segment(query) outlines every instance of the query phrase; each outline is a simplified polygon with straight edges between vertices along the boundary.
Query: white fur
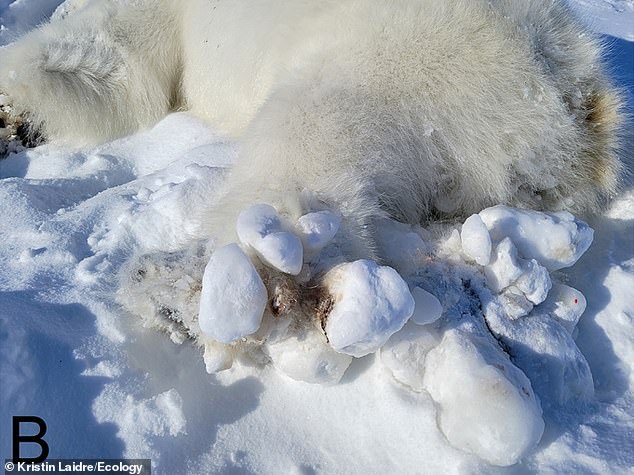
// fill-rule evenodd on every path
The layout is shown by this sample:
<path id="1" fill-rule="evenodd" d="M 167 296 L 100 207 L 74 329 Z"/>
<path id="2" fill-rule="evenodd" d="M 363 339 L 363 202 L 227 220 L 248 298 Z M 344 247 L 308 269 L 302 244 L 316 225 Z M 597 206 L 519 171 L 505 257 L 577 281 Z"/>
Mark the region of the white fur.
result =
<path id="1" fill-rule="evenodd" d="M 601 71 L 598 44 L 559 2 L 550 0 L 451 1 L 413 0 L 349 0 L 245 1 L 169 0 L 122 2 L 95 0 L 69 17 L 44 26 L 1 51 L 0 88 L 39 120 L 43 120 L 50 137 L 95 142 L 148 126 L 175 107 L 184 105 L 216 127 L 243 137 L 246 145 L 232 180 L 236 187 L 247 181 L 255 199 L 267 198 L 292 213 L 304 206 L 295 193 L 308 188 L 329 205 L 339 207 L 359 234 L 369 218 L 383 212 L 413 223 L 434 213 L 463 215 L 499 202 L 541 207 L 594 208 L 601 192 L 613 190 L 615 178 L 614 140 L 594 145 L 592 125 L 585 123 L 595 96 L 613 95 Z M 600 178 L 593 175 L 597 159 L 606 169 Z"/>

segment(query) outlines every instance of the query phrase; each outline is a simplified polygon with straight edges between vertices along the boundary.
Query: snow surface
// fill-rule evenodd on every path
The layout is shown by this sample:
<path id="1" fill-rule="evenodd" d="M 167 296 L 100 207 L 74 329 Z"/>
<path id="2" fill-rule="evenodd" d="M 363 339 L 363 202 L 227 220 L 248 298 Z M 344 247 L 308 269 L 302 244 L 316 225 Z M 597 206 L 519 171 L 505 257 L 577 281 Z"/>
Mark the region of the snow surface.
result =
<path id="1" fill-rule="evenodd" d="M 634 22 L 631 15 L 634 14 L 634 0 L 567 0 L 571 5 L 578 10 L 581 16 L 597 31 L 614 37 L 621 38 L 630 41 L 634 41 Z"/>
<path id="2" fill-rule="evenodd" d="M 47 440 L 54 458 L 152 458 L 154 474 L 200 473 L 555 473 L 630 474 L 634 465 L 634 368 L 634 186 L 629 180 L 607 213 L 584 226 L 567 215 L 554 217 L 493 208 L 479 214 L 491 238 L 490 262 L 486 261 L 487 240 L 482 226 L 458 225 L 427 230 L 388 221 L 379 223 L 379 245 L 408 283 L 416 307 L 409 323 L 409 306 L 370 351 L 386 341 L 378 352 L 358 359 L 335 351 L 318 330 L 271 339 L 265 348 L 267 361 L 235 354 L 223 345 L 206 340 L 203 353 L 188 342 L 178 345 L 123 312 L 115 300 L 119 271 L 135 254 L 182 251 L 197 223 L 191 212 L 204 200 L 215 200 L 239 145 L 215 134 L 194 118 L 182 113 L 172 115 L 147 131 L 94 148 L 77 150 L 47 144 L 0 160 L 0 458 L 10 457 L 10 416 L 27 413 L 43 417 L 48 425 Z M 634 10 L 631 0 L 578 0 L 573 2 L 598 30 L 615 36 L 609 59 L 621 86 L 634 92 L 632 33 Z M 0 44 L 48 17 L 60 0 L 0 0 Z M 338 226 L 338 218 L 331 213 L 294 226 L 306 250 L 308 242 L 327 245 Z M 547 241 L 543 233 L 518 234 L 520 226 L 534 226 L 536 218 L 550 222 L 556 241 Z M 515 224 L 509 227 L 494 224 L 506 212 Z M 514 356 L 512 365 L 494 338 L 499 339 Z M 625 157 L 627 169 L 634 171 L 631 146 Z M 188 289 L 194 284 L 185 277 L 175 285 Z M 393 298 L 405 301 L 409 291 L 404 287 Z M 84 3 L 78 0 L 64 4 L 67 11 Z M 24 445 L 26 455 L 40 451 Z M 498 257 L 506 266 L 495 267 Z"/>

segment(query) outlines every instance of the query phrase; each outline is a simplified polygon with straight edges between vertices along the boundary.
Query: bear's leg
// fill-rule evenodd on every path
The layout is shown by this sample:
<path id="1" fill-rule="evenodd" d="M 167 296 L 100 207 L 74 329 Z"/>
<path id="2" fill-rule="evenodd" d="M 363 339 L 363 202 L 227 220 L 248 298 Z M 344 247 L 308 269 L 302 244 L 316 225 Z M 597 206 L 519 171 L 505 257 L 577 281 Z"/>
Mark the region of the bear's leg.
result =
<path id="1" fill-rule="evenodd" d="M 152 18 L 150 8 L 117 8 L 108 3 L 96 1 L 94 5 L 64 19 L 51 22 L 29 33 L 14 43 L 0 49 L 0 93 L 8 95 L 17 113 L 26 114 L 37 124 L 42 124 L 45 134 L 52 139 L 82 143 L 92 143 L 123 135 L 155 122 L 168 112 L 177 100 L 180 69 L 180 55 L 175 18 L 166 12 L 161 18 Z"/>
<path id="2" fill-rule="evenodd" d="M 375 98 L 358 97 L 357 88 L 331 78 L 312 78 L 283 87 L 271 96 L 250 128 L 244 140 L 239 159 L 232 169 L 224 197 L 215 207 L 202 212 L 202 235 L 217 237 L 217 246 L 203 277 L 200 318 L 208 322 L 206 334 L 219 341 L 230 343 L 249 337 L 248 329 L 220 329 L 216 334 L 212 320 L 244 321 L 244 315 L 256 322 L 248 328 L 257 328 L 257 321 L 270 315 L 287 316 L 293 321 L 311 322 L 337 351 L 359 356 L 373 351 L 403 325 L 413 310 L 413 301 L 406 283 L 393 269 L 380 265 L 380 257 L 373 234 L 376 220 L 395 215 L 385 204 L 393 188 L 399 188 L 404 202 L 417 195 L 396 173 L 399 162 L 392 160 L 403 148 L 393 149 L 383 137 L 392 132 L 390 125 L 396 112 L 379 109 L 380 101 Z M 338 337 L 345 333 L 338 325 L 347 322 L 362 330 L 349 341 Z M 379 329 L 371 328 L 377 321 L 385 322 Z M 371 119 L 383 113 L 384 122 Z M 353 304 L 356 297 L 363 301 L 363 305 Z M 228 289 L 227 282 L 239 282 Z"/>

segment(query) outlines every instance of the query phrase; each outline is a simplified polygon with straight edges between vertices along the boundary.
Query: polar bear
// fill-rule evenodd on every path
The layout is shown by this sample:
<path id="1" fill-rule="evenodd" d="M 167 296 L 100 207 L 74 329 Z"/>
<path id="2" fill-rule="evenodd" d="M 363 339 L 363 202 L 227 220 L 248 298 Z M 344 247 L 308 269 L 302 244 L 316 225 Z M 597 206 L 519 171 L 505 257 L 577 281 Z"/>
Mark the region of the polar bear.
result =
<path id="1" fill-rule="evenodd" d="M 617 157 L 621 119 L 619 92 L 610 85 L 601 58 L 601 43 L 557 0 L 484 0 L 438 2 L 434 0 L 300 0 L 294 1 L 202 0 L 77 1 L 78 11 L 42 26 L 0 50 L 0 92 L 8 94 L 19 113 L 27 113 L 49 139 L 77 143 L 96 143 L 150 126 L 171 111 L 187 109 L 214 127 L 241 140 L 241 154 L 228 180 L 227 191 L 221 204 L 201 211 L 196 239 L 215 234 L 225 244 L 238 240 L 234 225 L 242 209 L 258 202 L 271 204 L 283 222 L 294 222 L 310 211 L 335 210 L 340 220 L 338 240 L 344 260 L 366 259 L 381 260 L 373 233 L 374 221 L 386 217 L 408 223 L 465 216 L 497 203 L 537 209 L 583 212 L 596 210 L 617 188 L 620 165 Z"/>
<path id="2" fill-rule="evenodd" d="M 0 90 L 12 97 L 14 105 L 42 124 L 49 139 L 82 142 L 99 142 L 149 126 L 172 110 L 186 109 L 246 143 L 233 176 L 234 187 L 247 181 L 255 199 L 264 193 L 288 213 L 300 205 L 296 190 L 309 189 L 331 206 L 341 210 L 363 255 L 372 247 L 364 231 L 369 218 L 384 213 L 412 223 L 434 216 L 465 215 L 496 203 L 510 203 L 534 208 L 583 210 L 594 209 L 616 188 L 619 164 L 616 156 L 620 120 L 618 95 L 606 78 L 599 41 L 578 23 L 560 0 L 441 2 L 414 0 L 375 2 L 368 0 L 280 1 L 137 0 L 132 2 L 96 0 L 85 2 L 78 12 L 43 26 L 0 51 Z"/>
<path id="3" fill-rule="evenodd" d="M 337 313 L 335 293 L 346 289 L 345 278 L 360 274 L 363 286 L 381 290 L 377 302 L 399 315 L 379 343 L 402 326 L 413 310 L 406 284 L 383 263 L 374 224 L 386 218 L 411 224 L 464 217 L 496 204 L 544 210 L 597 211 L 616 190 L 621 167 L 618 158 L 622 120 L 619 92 L 611 85 L 601 58 L 601 44 L 559 0 L 320 0 L 78 0 L 76 11 L 38 28 L 0 50 L 0 92 L 9 96 L 16 110 L 41 127 L 47 139 L 79 144 L 97 143 L 150 126 L 171 111 L 187 110 L 241 142 L 240 155 L 230 174 L 222 200 L 199 211 L 192 242 L 218 237 L 211 261 L 205 246 L 159 256 L 141 256 L 127 268 L 122 303 L 153 325 L 168 331 L 176 342 L 190 335 L 203 347 L 209 372 L 230 367 L 236 345 L 270 341 L 265 355 L 290 376 L 317 382 L 337 382 L 354 356 L 364 355 L 372 346 L 337 344 L 326 330 L 334 314 L 363 324 L 364 312 L 372 312 L 376 302 L 353 302 Z M 509 457 L 483 449 L 477 455 L 502 466 L 514 463 L 537 443 L 543 430 L 540 407 L 524 374 L 516 369 L 490 334 L 451 345 L 477 349 L 494 388 L 503 386 L 516 393 L 505 413 L 503 427 L 484 427 L 490 434 L 527 433 Z M 320 251 L 298 238 L 298 222 L 320 227 L 318 238 L 336 239 L 334 264 L 318 267 L 302 259 L 302 253 Z M 210 337 L 197 314 L 201 283 L 213 295 L 199 311 L 213 315 L 240 311 L 254 314 L 242 329 L 212 328 Z M 264 300 L 250 309 L 212 288 L 234 278 L 235 267 L 248 270 L 238 276 Z M 294 263 L 270 256 L 295 248 Z M 279 238 L 271 248 L 260 246 L 269 233 Z M 296 326 L 290 337 L 272 338 L 291 324 Z M 448 435 L 450 441 L 461 448 L 465 443 Z M 300 339 L 303 353 L 294 350 Z"/>

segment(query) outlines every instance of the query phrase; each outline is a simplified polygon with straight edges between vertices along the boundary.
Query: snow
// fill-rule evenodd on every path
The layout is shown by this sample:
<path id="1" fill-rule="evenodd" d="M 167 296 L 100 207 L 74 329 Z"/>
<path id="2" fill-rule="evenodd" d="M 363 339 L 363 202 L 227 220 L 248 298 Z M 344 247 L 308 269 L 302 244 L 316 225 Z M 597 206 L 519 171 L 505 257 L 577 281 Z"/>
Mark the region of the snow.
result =
<path id="1" fill-rule="evenodd" d="M 147 439 L 160 439 L 166 437 L 175 437 L 185 432 L 186 421 L 182 409 L 183 400 L 176 390 L 172 389 L 143 400 L 137 400 L 116 384 L 111 384 L 106 387 L 101 395 L 95 400 L 93 408 L 95 419 L 99 422 L 115 422 L 126 441 L 126 449 L 122 456 L 133 459 L 135 453 L 142 449 L 153 458 L 159 455 L 158 448 L 152 446 L 146 447 Z"/>
<path id="2" fill-rule="evenodd" d="M 267 291 L 257 271 L 248 257 L 237 244 L 230 244 L 215 251 L 205 269 L 202 282 L 202 289 L 200 299 L 199 324 L 202 331 L 216 340 L 223 343 L 229 343 L 254 333 L 259 329 L 267 302 Z"/>
<path id="3" fill-rule="evenodd" d="M 597 31 L 613 37 L 622 38 L 629 41 L 634 41 L 634 21 L 631 20 L 634 13 L 634 0 L 569 0 L 568 2 L 578 11 L 581 17 Z"/>
<path id="4" fill-rule="evenodd" d="M 63 0 L 0 0 L 0 46 L 9 43 L 17 36 L 31 29 L 49 17 Z"/>
<path id="5" fill-rule="evenodd" d="M 377 244 L 400 275 L 368 260 L 344 264 L 330 277 L 337 301 L 323 331 L 313 323 L 297 329 L 262 317 L 268 296 L 246 282 L 257 280 L 251 255 L 264 237 L 284 232 L 297 238 L 306 256 L 290 258 L 296 264 L 330 250 L 340 218 L 329 210 L 315 211 L 292 223 L 283 220 L 242 247 L 216 248 L 215 241 L 193 244 L 201 204 L 215 201 L 240 144 L 214 133 L 192 116 L 182 113 L 169 116 L 148 131 L 92 148 L 72 149 L 50 144 L 9 156 L 0 163 L 0 427 L 10 427 L 12 415 L 33 414 L 46 419 L 52 458 L 152 458 L 154 473 L 543 473 L 622 474 L 632 470 L 634 330 L 634 194 L 630 179 L 605 214 L 585 223 L 565 213 L 547 215 L 501 207 L 487 209 L 462 224 L 439 224 L 426 229 L 385 220 L 377 223 Z M 227 345 L 205 336 L 196 348 L 173 321 L 164 324 L 173 341 L 122 310 L 117 298 L 136 298 L 134 282 L 120 288 L 119 272 L 141 255 L 164 256 L 165 270 L 144 266 L 144 273 L 165 272 L 167 301 L 183 314 L 197 316 L 201 300 L 200 324 Z M 575 0 L 576 4 L 599 30 L 616 36 L 609 57 L 620 85 L 632 91 L 632 28 L 634 17 L 631 0 Z M 0 0 L 0 44 L 37 23 L 55 9 L 60 0 Z M 12 439 L 0 436 L 0 455 L 10 457 Z M 65 3 L 58 15 L 84 4 L 79 0 Z M 343 314 L 352 315 L 353 329 L 336 320 Z M 228 282 L 228 273 L 238 278 L 222 291 L 214 285 Z M 38 449 L 24 445 L 23 455 L 37 455 Z M 291 254 L 286 246 L 273 245 L 273 252 Z M 631 146 L 625 158 L 628 171 L 632 169 Z M 185 302 L 178 300 L 183 291 L 194 296 Z M 271 267 L 290 270 L 279 259 Z M 259 350 L 252 340 L 268 338 Z"/>

